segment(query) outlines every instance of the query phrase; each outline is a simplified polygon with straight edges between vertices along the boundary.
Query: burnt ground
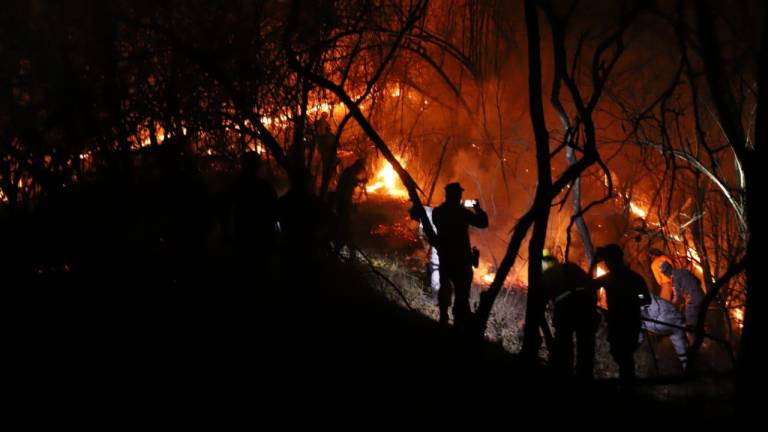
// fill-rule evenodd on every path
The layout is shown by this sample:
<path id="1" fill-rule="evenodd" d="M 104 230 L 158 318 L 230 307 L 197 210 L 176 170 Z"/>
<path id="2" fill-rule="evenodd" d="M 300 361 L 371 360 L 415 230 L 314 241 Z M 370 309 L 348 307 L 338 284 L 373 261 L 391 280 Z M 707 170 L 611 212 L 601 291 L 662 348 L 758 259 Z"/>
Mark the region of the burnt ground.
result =
<path id="1" fill-rule="evenodd" d="M 642 380 L 634 397 L 622 392 L 613 379 L 602 380 L 586 385 L 552 379 L 541 364 L 525 364 L 498 343 L 471 343 L 417 311 L 406 310 L 372 285 L 360 264 L 345 263 L 323 254 L 296 253 L 297 247 L 275 249 L 268 259 L 240 265 L 229 243 L 205 241 L 203 247 L 186 252 L 184 261 L 175 260 L 142 215 L 146 210 L 130 193 L 85 215 L 56 212 L 57 221 L 41 216 L 4 233 L 18 253 L 5 258 L 7 336 L 7 378 L 12 411 L 23 414 L 27 424 L 95 421 L 109 426 L 163 416 L 177 423 L 210 416 L 222 422 L 241 418 L 251 424 L 346 421 L 361 415 L 369 419 L 364 426 L 416 416 L 430 422 L 467 420 L 507 423 L 532 420 L 544 426 L 573 418 L 592 424 L 612 425 L 617 419 L 628 425 L 673 421 L 729 422 L 734 410 L 727 375 L 706 375 L 692 382 Z M 37 232 L 68 232 L 40 242 Z"/>

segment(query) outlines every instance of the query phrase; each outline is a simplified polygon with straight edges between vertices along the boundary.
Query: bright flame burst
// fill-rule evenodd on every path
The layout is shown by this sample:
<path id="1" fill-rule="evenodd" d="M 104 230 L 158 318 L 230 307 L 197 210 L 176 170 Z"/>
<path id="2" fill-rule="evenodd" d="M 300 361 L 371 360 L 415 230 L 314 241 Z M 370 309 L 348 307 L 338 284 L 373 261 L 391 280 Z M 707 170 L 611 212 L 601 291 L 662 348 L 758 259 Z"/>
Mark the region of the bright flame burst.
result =
<path id="1" fill-rule="evenodd" d="M 737 322 L 740 328 L 743 328 L 744 314 L 744 309 L 742 308 L 736 308 L 731 310 L 731 315 L 733 319 Z"/>
<path id="2" fill-rule="evenodd" d="M 607 298 L 605 288 L 599 287 L 597 294 L 598 306 L 604 309 L 608 309 Z M 597 265 L 595 272 L 595 278 L 598 278 L 608 273 L 607 269 L 605 268 L 603 262 Z"/>
<path id="3" fill-rule="evenodd" d="M 647 216 L 647 211 L 640 206 L 633 202 L 629 203 L 631 213 L 636 216 L 640 218 L 645 219 Z"/>
<path id="4" fill-rule="evenodd" d="M 606 269 L 602 263 L 600 264 L 598 264 L 596 268 L 596 277 L 600 277 L 608 273 Z"/>
<path id="5" fill-rule="evenodd" d="M 373 182 L 368 184 L 366 188 L 367 193 L 385 194 L 393 197 L 402 198 L 408 198 L 408 193 L 400 181 L 399 177 L 390 163 L 384 160 L 377 172 Z M 396 158 L 404 168 L 406 164 L 399 158 Z"/>
<path id="6" fill-rule="evenodd" d="M 481 277 L 481 280 L 484 282 L 488 284 L 491 284 L 493 281 L 495 277 L 495 273 L 487 273 Z"/>

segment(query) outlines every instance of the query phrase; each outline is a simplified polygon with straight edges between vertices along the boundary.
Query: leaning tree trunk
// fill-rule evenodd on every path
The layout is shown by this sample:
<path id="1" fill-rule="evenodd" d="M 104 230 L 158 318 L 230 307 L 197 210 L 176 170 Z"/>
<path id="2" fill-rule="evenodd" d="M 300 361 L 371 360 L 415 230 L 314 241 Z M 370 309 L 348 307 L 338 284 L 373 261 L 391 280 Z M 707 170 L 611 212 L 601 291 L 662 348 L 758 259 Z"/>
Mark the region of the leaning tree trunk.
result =
<path id="1" fill-rule="evenodd" d="M 385 158 L 389 162 L 407 190 L 413 206 L 412 213 L 422 224 L 427 238 L 430 244 L 439 248 L 437 236 L 433 229 L 419 195 L 420 189 L 410 174 L 400 163 L 382 138 L 364 115 L 359 106 L 341 85 L 335 83 L 327 78 L 316 73 L 299 62 L 291 46 L 289 38 L 290 32 L 298 26 L 296 14 L 298 5 L 294 4 L 290 24 L 287 28 L 284 44 L 288 54 L 287 59 L 289 66 L 304 78 L 323 88 L 328 90 L 335 94 L 346 107 L 351 115 Z M 410 12 L 407 19 L 399 33 L 398 33 L 388 54 L 377 72 L 376 76 L 380 77 L 387 63 L 391 61 L 397 47 L 401 45 L 404 36 L 424 14 L 426 10 L 427 2 L 419 2 Z"/>
<path id="2" fill-rule="evenodd" d="M 534 224 L 532 236 L 529 241 L 528 290 L 523 346 L 523 352 L 536 356 L 540 343 L 539 328 L 543 320 L 544 306 L 544 297 L 540 285 L 542 269 L 541 264 L 542 253 L 545 243 L 549 216 L 552 184 L 551 175 L 551 164 L 549 146 L 549 136 L 544 116 L 542 94 L 542 76 L 538 11 L 534 0 L 525 0 L 525 18 L 528 37 L 528 78 L 530 113 L 535 139 L 538 183 L 534 203 Z"/>
<path id="3" fill-rule="evenodd" d="M 574 182 L 572 188 L 572 210 L 575 217 L 575 224 L 581 240 L 588 269 L 592 265 L 594 257 L 593 245 L 591 239 L 587 225 L 582 214 L 581 199 L 581 178 L 579 177 Z M 576 161 L 574 148 L 569 145 L 566 149 L 566 156 L 569 166 L 575 165 Z M 565 260 L 568 261 L 568 255 L 566 252 Z"/>

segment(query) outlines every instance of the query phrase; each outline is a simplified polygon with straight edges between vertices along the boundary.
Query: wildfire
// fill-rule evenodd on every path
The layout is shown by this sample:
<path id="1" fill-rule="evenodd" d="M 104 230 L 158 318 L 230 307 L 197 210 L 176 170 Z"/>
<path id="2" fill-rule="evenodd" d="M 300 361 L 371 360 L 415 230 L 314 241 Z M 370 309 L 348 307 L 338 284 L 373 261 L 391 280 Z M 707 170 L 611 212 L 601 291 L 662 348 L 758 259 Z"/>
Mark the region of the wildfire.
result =
<path id="1" fill-rule="evenodd" d="M 687 250 L 687 258 L 690 260 L 697 272 L 703 276 L 704 271 L 701 265 L 701 259 L 697 251 L 694 248 L 690 247 Z"/>
<path id="2" fill-rule="evenodd" d="M 346 107 L 343 103 L 334 103 L 315 99 L 311 99 L 310 105 L 307 108 L 306 113 L 312 116 L 318 115 L 321 113 L 327 113 L 333 118 L 341 117 L 345 113 Z M 271 117 L 263 115 L 260 119 L 261 123 L 268 128 L 285 128 L 293 119 L 287 114 L 282 114 Z M 388 89 L 390 97 L 399 97 L 402 93 L 399 85 Z M 351 100 L 359 100 L 363 95 L 362 93 L 359 94 L 350 94 Z M 359 109 L 365 109 L 366 103 L 362 101 L 359 105 Z M 246 126 L 248 126 L 248 120 L 246 120 Z"/>
<path id="3" fill-rule="evenodd" d="M 701 265 L 701 259 L 697 251 L 692 247 L 688 247 L 686 250 L 686 257 L 692 264 L 698 273 L 703 275 L 703 268 Z M 644 219 L 648 216 L 648 211 L 640 205 L 630 200 L 629 204 L 630 212 L 635 216 Z M 685 241 L 684 236 L 673 233 L 669 236 L 676 241 L 681 243 Z M 659 222 L 653 222 L 652 225 L 659 226 Z M 601 274 L 598 268 L 598 278 Z"/>
<path id="4" fill-rule="evenodd" d="M 606 269 L 602 263 L 600 264 L 598 264 L 596 268 L 596 277 L 600 277 L 608 273 L 607 269 Z"/>
<path id="5" fill-rule="evenodd" d="M 268 128 L 273 126 L 281 127 L 286 124 L 289 119 L 287 115 L 283 114 L 275 117 L 264 116 L 260 118 L 261 122 Z"/>
<path id="6" fill-rule="evenodd" d="M 598 306 L 604 309 L 607 309 L 607 299 L 605 289 L 601 287 L 599 288 L 597 293 L 598 301 Z M 605 268 L 603 262 L 597 265 L 595 272 L 595 277 L 598 278 L 608 273 L 607 269 Z"/>
<path id="7" fill-rule="evenodd" d="M 731 315 L 734 320 L 738 323 L 739 327 L 739 328 L 743 328 L 744 314 L 744 309 L 742 308 L 736 308 L 731 310 Z"/>
<path id="8" fill-rule="evenodd" d="M 631 213 L 636 216 L 640 218 L 645 219 L 647 216 L 647 211 L 637 204 L 633 202 L 629 203 Z"/>
<path id="9" fill-rule="evenodd" d="M 266 150 L 265 146 L 263 144 L 259 143 L 249 142 L 245 150 L 247 152 L 255 152 L 260 155 L 264 154 Z"/>
<path id="10" fill-rule="evenodd" d="M 335 105 L 325 102 L 320 102 L 322 103 L 317 103 L 311 106 L 307 110 L 307 114 L 316 114 L 320 112 L 333 113 L 335 109 Z"/>
<path id="11" fill-rule="evenodd" d="M 491 284 L 494 280 L 496 275 L 496 268 L 491 262 L 485 261 L 481 259 L 477 268 L 474 272 L 473 277 L 473 283 L 482 289 L 487 289 Z"/>
<path id="12" fill-rule="evenodd" d="M 604 309 L 608 309 L 607 298 L 605 288 L 601 287 L 602 288 L 599 288 L 597 293 L 598 301 L 598 305 L 599 307 Z"/>
<path id="13" fill-rule="evenodd" d="M 372 183 L 366 186 L 367 193 L 385 194 L 393 197 L 402 198 L 408 198 L 408 193 L 401 183 L 397 174 L 390 163 L 386 161 L 384 161 L 376 173 L 376 175 Z M 404 162 L 398 158 L 401 165 L 405 166 Z"/>
<path id="14" fill-rule="evenodd" d="M 152 142 L 151 135 L 154 135 L 157 144 L 162 144 L 163 141 L 170 136 L 158 122 L 153 125 L 154 133 L 148 126 L 143 126 L 139 128 L 135 136 L 130 137 L 131 147 L 133 150 L 137 150 L 141 148 L 150 146 Z"/>
<path id="15" fill-rule="evenodd" d="M 493 281 L 495 277 L 495 273 L 491 273 L 489 272 L 482 276 L 481 279 L 484 283 L 491 284 Z"/>

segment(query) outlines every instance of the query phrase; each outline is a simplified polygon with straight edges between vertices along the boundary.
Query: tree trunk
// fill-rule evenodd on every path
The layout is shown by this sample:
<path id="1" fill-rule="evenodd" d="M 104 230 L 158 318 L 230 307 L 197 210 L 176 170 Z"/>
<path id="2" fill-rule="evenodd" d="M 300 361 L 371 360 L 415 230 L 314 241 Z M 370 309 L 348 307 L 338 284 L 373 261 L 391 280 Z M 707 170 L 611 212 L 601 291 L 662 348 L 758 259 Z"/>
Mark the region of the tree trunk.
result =
<path id="1" fill-rule="evenodd" d="M 529 74 L 528 78 L 530 113 L 535 139 L 538 183 L 533 208 L 534 222 L 533 231 L 529 244 L 528 281 L 528 292 L 522 352 L 534 357 L 538 352 L 540 344 L 539 328 L 543 321 L 545 298 L 540 286 L 542 252 L 545 244 L 552 192 L 551 165 L 549 146 L 549 137 L 544 116 L 542 94 L 542 80 L 539 21 L 537 7 L 534 0 L 525 0 L 525 17 L 528 39 Z"/>
<path id="2" fill-rule="evenodd" d="M 572 198 L 572 210 L 574 215 L 576 215 L 575 224 L 582 242 L 586 262 L 588 268 L 591 266 L 594 258 L 594 247 L 592 243 L 588 228 L 583 216 L 580 214 L 582 210 L 581 205 L 581 180 L 579 176 L 573 183 Z M 573 147 L 569 146 L 566 149 L 566 156 L 569 166 L 574 165 L 577 161 L 575 156 Z M 568 256 L 566 253 L 565 260 L 568 261 Z"/>

